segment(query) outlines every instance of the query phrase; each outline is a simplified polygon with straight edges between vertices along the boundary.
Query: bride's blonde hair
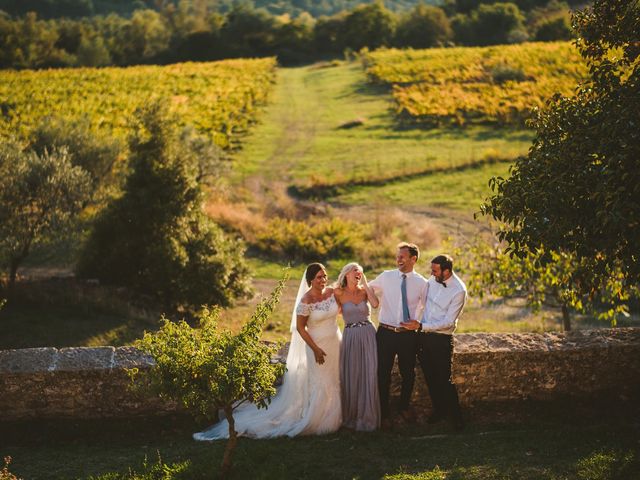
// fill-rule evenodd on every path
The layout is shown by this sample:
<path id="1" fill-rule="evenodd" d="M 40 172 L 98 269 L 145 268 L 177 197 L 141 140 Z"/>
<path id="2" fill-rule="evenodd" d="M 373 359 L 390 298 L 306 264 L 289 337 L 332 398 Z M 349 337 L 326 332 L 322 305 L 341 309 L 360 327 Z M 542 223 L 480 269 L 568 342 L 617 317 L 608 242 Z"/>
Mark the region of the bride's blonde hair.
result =
<path id="1" fill-rule="evenodd" d="M 362 266 L 356 262 L 350 262 L 343 267 L 337 279 L 336 286 L 342 288 L 346 287 L 346 275 L 351 271 L 355 269 L 360 269 L 362 272 L 363 270 Z"/>

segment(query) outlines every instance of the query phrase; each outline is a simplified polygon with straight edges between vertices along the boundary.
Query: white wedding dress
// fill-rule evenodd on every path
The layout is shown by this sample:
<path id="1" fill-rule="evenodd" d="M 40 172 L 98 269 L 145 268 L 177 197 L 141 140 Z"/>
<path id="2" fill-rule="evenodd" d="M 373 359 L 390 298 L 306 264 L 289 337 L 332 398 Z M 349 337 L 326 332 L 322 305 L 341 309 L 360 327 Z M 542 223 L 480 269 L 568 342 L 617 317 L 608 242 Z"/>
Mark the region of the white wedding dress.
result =
<path id="1" fill-rule="evenodd" d="M 316 362 L 312 351 L 292 325 L 292 335 L 287 360 L 287 368 L 282 384 L 267 409 L 259 409 L 253 404 L 243 404 L 234 411 L 235 428 L 239 435 L 254 438 L 270 438 L 282 436 L 315 435 L 338 431 L 342 422 L 339 371 L 339 357 L 341 334 L 336 322 L 337 313 L 339 309 L 334 296 L 320 302 L 309 304 L 298 302 L 304 291 L 301 287 L 293 317 L 297 314 L 308 315 L 307 330 L 314 341 L 326 354 L 325 362 L 321 365 Z M 194 440 L 208 441 L 229 437 L 228 422 L 225 418 L 205 431 L 194 434 Z"/>

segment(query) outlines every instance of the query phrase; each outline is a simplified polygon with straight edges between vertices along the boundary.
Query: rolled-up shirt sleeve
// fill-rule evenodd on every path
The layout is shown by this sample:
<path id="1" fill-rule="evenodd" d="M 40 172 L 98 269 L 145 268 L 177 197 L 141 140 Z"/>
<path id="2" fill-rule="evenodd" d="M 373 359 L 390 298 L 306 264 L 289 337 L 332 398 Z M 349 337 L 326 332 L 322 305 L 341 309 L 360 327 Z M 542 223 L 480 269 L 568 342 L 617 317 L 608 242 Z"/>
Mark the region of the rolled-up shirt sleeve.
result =
<path id="1" fill-rule="evenodd" d="M 431 319 L 429 323 L 422 323 L 422 331 L 436 331 L 449 329 L 453 329 L 455 326 L 458 318 L 464 306 L 466 298 L 466 291 L 459 291 L 452 299 L 447 308 L 446 314 L 440 318 L 436 319 Z"/>
<path id="2" fill-rule="evenodd" d="M 425 281 L 421 291 L 419 304 L 418 304 L 414 319 L 418 321 L 418 322 L 422 322 L 426 308 L 429 287 L 429 283 Z"/>
<path id="3" fill-rule="evenodd" d="M 376 294 L 380 294 L 382 291 L 382 285 L 383 281 L 382 278 L 382 274 L 380 274 L 374 279 L 368 282 L 369 286 L 373 288 Z"/>

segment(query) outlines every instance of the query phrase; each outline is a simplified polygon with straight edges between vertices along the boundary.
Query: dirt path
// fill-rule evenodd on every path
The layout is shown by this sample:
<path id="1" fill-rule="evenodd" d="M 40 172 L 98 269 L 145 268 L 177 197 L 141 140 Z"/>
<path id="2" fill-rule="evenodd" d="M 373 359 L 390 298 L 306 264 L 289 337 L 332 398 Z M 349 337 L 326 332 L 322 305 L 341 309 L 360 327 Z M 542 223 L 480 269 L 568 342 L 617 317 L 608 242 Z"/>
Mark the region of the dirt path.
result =
<path id="1" fill-rule="evenodd" d="M 286 168 L 294 166 L 297 160 L 308 152 L 315 138 L 319 112 L 321 108 L 321 99 L 311 90 L 306 88 L 306 77 L 298 75 L 295 69 L 281 69 L 279 77 L 279 82 L 274 96 L 276 121 L 280 124 L 278 135 L 273 139 L 273 150 L 271 154 L 266 160 L 267 164 L 277 166 L 277 170 L 285 177 L 289 176 Z M 311 109 L 307 108 L 310 101 L 315 106 Z M 304 96 L 305 104 L 300 101 Z"/>

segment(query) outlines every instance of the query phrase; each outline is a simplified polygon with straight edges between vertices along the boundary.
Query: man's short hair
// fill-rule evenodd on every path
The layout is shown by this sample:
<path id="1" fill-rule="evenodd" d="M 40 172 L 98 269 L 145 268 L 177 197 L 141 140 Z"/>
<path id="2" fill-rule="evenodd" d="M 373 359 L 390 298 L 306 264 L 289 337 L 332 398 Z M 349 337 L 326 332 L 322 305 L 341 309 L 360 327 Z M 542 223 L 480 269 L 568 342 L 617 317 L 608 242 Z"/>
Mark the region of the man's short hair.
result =
<path id="1" fill-rule="evenodd" d="M 415 256 L 418 260 L 419 259 L 420 255 L 419 247 L 412 243 L 402 242 L 397 245 L 397 249 L 402 249 L 406 248 L 409 252 L 411 257 Z"/>
<path id="2" fill-rule="evenodd" d="M 453 260 L 451 256 L 444 254 L 434 257 L 431 261 L 431 263 L 438 264 L 443 272 L 445 270 L 453 271 Z"/>

